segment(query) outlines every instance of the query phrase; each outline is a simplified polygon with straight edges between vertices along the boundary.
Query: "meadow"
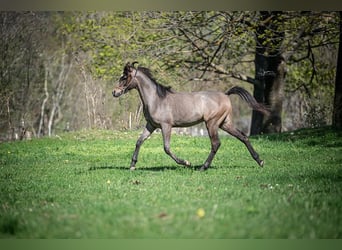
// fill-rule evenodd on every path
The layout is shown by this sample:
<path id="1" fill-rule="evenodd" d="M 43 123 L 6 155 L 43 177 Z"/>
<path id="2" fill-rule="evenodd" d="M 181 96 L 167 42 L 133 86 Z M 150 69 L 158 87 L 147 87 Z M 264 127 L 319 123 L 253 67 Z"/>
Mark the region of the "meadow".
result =
<path id="1" fill-rule="evenodd" d="M 252 144 L 265 162 L 264 168 L 258 167 L 242 143 L 228 136 L 221 136 L 222 144 L 209 171 L 201 172 L 196 170 L 205 160 L 210 150 L 209 138 L 172 135 L 171 148 L 179 157 L 190 161 L 194 167 L 187 168 L 176 164 L 163 151 L 161 134 L 155 133 L 142 147 L 136 171 L 129 171 L 130 160 L 140 131 L 127 132 L 94 130 L 67 133 L 49 138 L 4 143 L 0 143 L 0 238 L 202 238 L 297 238 L 301 239 L 316 238 L 342 238 L 342 132 L 327 127 L 315 129 L 306 129 L 280 134 L 251 137 Z"/>

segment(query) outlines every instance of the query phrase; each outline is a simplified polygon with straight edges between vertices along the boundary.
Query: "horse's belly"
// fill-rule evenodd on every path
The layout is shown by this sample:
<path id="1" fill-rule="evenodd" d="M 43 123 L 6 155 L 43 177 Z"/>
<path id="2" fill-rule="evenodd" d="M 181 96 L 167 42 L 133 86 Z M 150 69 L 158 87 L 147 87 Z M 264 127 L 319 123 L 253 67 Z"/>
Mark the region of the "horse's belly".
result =
<path id="1" fill-rule="evenodd" d="M 170 124 L 175 127 L 186 127 L 194 125 L 208 120 L 217 115 L 222 116 L 227 110 L 226 106 L 229 102 L 228 97 L 222 93 L 218 92 L 196 92 L 194 93 L 186 93 L 176 94 L 170 95 L 168 102 L 160 105 L 153 113 L 152 118 L 156 124 L 166 123 Z"/>
<path id="2" fill-rule="evenodd" d="M 203 115 L 202 104 L 196 100 L 187 100 L 183 99 L 176 102 L 172 109 L 172 118 L 174 125 L 179 126 L 190 126 L 198 123 L 202 121 L 203 121 Z"/>
<path id="3" fill-rule="evenodd" d="M 184 119 L 177 119 L 179 120 L 175 119 L 173 122 L 173 126 L 176 127 L 187 127 L 195 125 L 200 123 L 203 122 L 203 118 L 201 117 L 197 117 L 199 118 L 194 118 L 188 119 L 190 118 Z"/>

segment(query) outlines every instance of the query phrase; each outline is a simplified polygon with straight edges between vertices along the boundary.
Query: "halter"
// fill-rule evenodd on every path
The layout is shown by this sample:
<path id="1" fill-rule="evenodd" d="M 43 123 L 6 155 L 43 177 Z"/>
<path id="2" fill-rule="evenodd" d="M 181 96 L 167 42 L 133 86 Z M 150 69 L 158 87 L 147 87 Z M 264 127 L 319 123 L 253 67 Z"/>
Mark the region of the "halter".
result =
<path id="1" fill-rule="evenodd" d="M 123 91 L 124 91 L 125 94 L 128 90 L 127 90 L 131 83 L 136 79 L 136 74 L 137 76 L 138 69 L 133 68 L 136 70 L 136 71 L 133 78 L 132 78 Z"/>

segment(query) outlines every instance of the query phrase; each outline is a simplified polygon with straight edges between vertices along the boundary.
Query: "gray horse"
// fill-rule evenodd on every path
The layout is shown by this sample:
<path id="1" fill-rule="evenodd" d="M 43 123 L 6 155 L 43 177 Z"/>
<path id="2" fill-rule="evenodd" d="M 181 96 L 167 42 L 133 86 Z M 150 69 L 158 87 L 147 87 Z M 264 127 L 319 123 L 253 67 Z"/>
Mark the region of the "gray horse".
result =
<path id="1" fill-rule="evenodd" d="M 132 89 L 137 89 L 143 104 L 143 109 L 147 124 L 143 132 L 137 141 L 135 150 L 133 154 L 130 169 L 134 171 L 137 161 L 140 148 L 144 141 L 152 134 L 155 129 L 160 128 L 162 132 L 165 152 L 180 165 L 191 166 L 189 161 L 181 159 L 174 155 L 170 149 L 170 139 L 172 127 L 188 127 L 203 122 L 205 122 L 211 142 L 211 151 L 208 157 L 199 170 L 207 170 L 220 146 L 220 141 L 218 135 L 218 128 L 220 128 L 244 143 L 254 160 L 262 167 L 264 162 L 253 148 L 245 134 L 234 127 L 232 121 L 232 106 L 229 97 L 232 94 L 237 94 L 250 105 L 253 109 L 268 115 L 268 111 L 264 106 L 260 104 L 244 89 L 240 87 L 233 87 L 225 93 L 213 91 L 206 91 L 187 93 L 174 91 L 169 87 L 164 86 L 158 83 L 153 77 L 149 69 L 140 66 L 136 68 L 133 61 L 133 64 L 127 63 L 124 68 L 123 74 L 119 80 L 119 85 L 115 87 L 112 93 L 114 97 L 118 97 Z"/>

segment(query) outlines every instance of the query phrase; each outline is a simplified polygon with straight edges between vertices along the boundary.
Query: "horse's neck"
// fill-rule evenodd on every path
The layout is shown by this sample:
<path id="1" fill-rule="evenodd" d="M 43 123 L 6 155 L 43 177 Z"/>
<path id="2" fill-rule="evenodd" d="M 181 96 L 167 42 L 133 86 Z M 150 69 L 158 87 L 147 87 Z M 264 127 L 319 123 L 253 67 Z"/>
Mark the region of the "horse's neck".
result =
<path id="1" fill-rule="evenodd" d="M 156 103 L 159 98 L 157 94 L 156 87 L 156 86 L 148 77 L 144 76 L 139 76 L 138 81 L 139 81 L 138 86 L 138 88 L 137 88 L 141 99 L 143 103 L 144 107 L 151 111 L 152 108 L 156 107 Z"/>

